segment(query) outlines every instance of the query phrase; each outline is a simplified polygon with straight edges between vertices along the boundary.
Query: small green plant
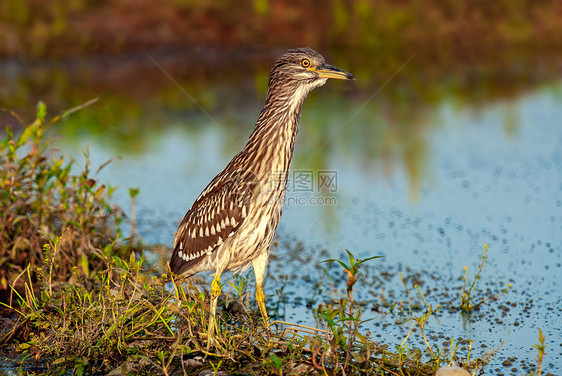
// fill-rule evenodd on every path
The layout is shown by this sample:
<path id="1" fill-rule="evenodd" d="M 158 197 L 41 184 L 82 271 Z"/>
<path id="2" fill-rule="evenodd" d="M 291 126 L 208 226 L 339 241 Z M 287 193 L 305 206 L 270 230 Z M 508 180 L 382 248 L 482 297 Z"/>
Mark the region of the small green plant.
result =
<path id="1" fill-rule="evenodd" d="M 337 259 L 329 259 L 322 262 L 336 262 L 340 264 L 344 269 L 344 273 L 348 276 L 347 283 L 347 291 L 348 297 L 351 301 L 353 300 L 352 295 L 353 286 L 357 281 L 357 275 L 359 271 L 359 267 L 365 262 L 374 259 L 384 257 L 382 256 L 374 256 L 364 259 L 356 259 L 350 251 L 346 249 L 346 251 L 349 257 L 349 266 L 342 261 Z"/>
<path id="2" fill-rule="evenodd" d="M 279 358 L 276 354 L 270 352 L 269 357 L 269 361 L 266 362 L 266 364 L 271 364 L 275 369 L 277 374 L 281 376 L 283 375 L 283 359 Z"/>
<path id="3" fill-rule="evenodd" d="M 337 306 L 320 307 L 318 310 L 319 317 L 325 320 L 328 324 L 334 336 L 331 342 L 332 346 L 332 353 L 336 353 L 341 345 L 345 350 L 345 360 L 342 366 L 343 372 L 347 372 L 349 366 L 351 354 L 355 340 L 359 338 L 365 343 L 367 343 L 366 339 L 358 333 L 358 327 L 366 321 L 361 321 L 361 309 L 354 304 L 353 295 L 353 287 L 356 284 L 360 265 L 370 260 L 382 257 L 383 256 L 375 256 L 364 259 L 357 259 L 350 251 L 346 249 L 349 259 L 349 264 L 337 259 L 331 259 L 323 261 L 325 262 L 336 262 L 341 265 L 347 277 L 346 287 L 347 295 L 347 300 L 342 299 Z M 344 334 L 344 330 L 342 325 L 346 325 L 347 342 Z"/>
<path id="4" fill-rule="evenodd" d="M 403 341 L 400 347 L 404 347 L 407 340 L 410 336 L 416 326 L 420 329 L 421 335 L 424 342 L 432 359 L 436 366 L 436 368 L 440 366 L 441 360 L 439 350 L 434 350 L 432 346 L 429 342 L 427 338 L 425 329 L 429 319 L 433 313 L 433 309 L 431 305 L 429 305 L 420 316 L 413 316 L 407 319 L 405 322 L 411 322 L 411 327 L 407 335 Z"/>
<path id="5" fill-rule="evenodd" d="M 545 347 L 546 349 L 545 341 L 545 337 L 540 328 L 539 327 L 538 334 L 538 340 L 540 342 L 532 346 L 538 351 L 538 355 L 535 358 L 537 362 L 537 369 L 528 375 L 531 376 L 541 376 L 542 372 L 543 362 L 545 354 Z"/>
<path id="6" fill-rule="evenodd" d="M 216 376 L 218 372 L 223 361 L 221 358 L 217 363 L 216 366 L 213 362 L 209 362 L 213 370 L 213 376 Z"/>
<path id="7" fill-rule="evenodd" d="M 431 309 L 429 304 L 426 302 L 425 297 L 417 283 L 421 283 L 414 278 L 404 277 L 400 271 L 398 275 L 401 282 L 404 287 L 404 290 L 407 296 L 407 301 L 402 300 L 399 302 L 394 303 L 390 310 L 392 314 L 398 305 L 397 311 L 402 314 L 408 315 L 412 315 L 416 312 L 423 311 L 425 312 L 429 309 Z M 438 304 L 437 309 L 441 306 Z M 414 291 L 412 291 L 412 286 Z"/>
<path id="8" fill-rule="evenodd" d="M 478 266 L 477 270 L 473 278 L 471 280 L 468 274 L 468 267 L 464 265 L 463 286 L 461 296 L 460 300 L 461 300 L 459 308 L 465 313 L 469 313 L 478 308 L 484 301 L 481 301 L 475 304 L 473 294 L 475 294 L 478 282 L 481 278 L 481 274 L 488 258 L 488 246 L 486 243 L 480 257 L 481 261 Z"/>

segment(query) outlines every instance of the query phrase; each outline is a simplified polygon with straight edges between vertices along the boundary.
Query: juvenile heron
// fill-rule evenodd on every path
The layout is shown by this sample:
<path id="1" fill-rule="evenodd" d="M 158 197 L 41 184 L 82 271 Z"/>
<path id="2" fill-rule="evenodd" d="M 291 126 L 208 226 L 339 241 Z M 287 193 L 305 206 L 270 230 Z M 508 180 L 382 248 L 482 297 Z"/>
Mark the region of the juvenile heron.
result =
<path id="1" fill-rule="evenodd" d="M 208 331 L 209 346 L 214 343 L 217 301 L 221 292 L 220 277 L 228 269 L 236 273 L 246 270 L 251 263 L 254 268 L 256 284 L 256 300 L 266 327 L 269 327 L 262 284 L 270 246 L 280 219 L 285 197 L 285 190 L 303 101 L 311 90 L 325 84 L 328 78 L 350 80 L 355 79 L 353 75 L 326 63 L 321 55 L 309 48 L 290 49 L 276 61 L 269 75 L 269 82 L 264 109 L 262 110 L 246 145 L 208 185 L 195 201 L 184 217 L 175 235 L 170 266 L 172 272 L 189 276 L 201 271 L 214 270 L 215 274 L 211 287 L 211 310 Z"/>

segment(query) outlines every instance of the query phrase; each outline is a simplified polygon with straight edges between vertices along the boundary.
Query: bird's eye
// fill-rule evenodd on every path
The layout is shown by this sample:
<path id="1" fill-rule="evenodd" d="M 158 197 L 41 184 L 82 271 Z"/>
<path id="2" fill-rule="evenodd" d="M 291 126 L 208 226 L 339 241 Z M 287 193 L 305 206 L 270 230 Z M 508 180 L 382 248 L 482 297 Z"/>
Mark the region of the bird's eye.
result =
<path id="1" fill-rule="evenodd" d="M 305 68 L 308 68 L 311 64 L 309 60 L 308 59 L 304 59 L 301 61 L 301 65 Z"/>

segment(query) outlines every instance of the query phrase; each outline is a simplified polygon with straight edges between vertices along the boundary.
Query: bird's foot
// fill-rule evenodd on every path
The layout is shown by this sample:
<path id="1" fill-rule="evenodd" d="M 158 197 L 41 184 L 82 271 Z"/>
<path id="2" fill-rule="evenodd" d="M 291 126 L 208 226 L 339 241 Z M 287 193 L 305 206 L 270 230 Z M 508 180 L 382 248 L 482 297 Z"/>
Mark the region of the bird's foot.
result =
<path id="1" fill-rule="evenodd" d="M 262 316 L 264 324 L 265 329 L 270 332 L 269 318 L 266 310 L 265 303 L 265 295 L 262 287 L 258 285 L 257 289 L 256 290 L 256 300 Z"/>
<path id="2" fill-rule="evenodd" d="M 220 273 L 216 273 L 211 285 L 211 296 L 210 313 L 208 329 L 208 337 L 207 348 L 208 350 L 212 347 L 216 345 L 215 337 L 217 328 L 216 327 L 216 310 L 218 299 L 221 293 Z"/>

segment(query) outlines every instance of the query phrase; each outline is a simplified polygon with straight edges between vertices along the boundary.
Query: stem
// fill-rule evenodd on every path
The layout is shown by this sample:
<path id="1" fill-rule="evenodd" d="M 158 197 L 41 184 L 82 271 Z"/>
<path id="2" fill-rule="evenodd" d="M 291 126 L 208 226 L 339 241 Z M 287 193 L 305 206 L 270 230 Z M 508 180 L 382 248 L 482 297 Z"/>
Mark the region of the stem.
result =
<path id="1" fill-rule="evenodd" d="M 135 236 L 137 231 L 136 228 L 136 212 L 135 199 L 135 195 L 131 196 L 131 226 L 130 235 L 131 239 L 134 239 Z"/>
<path id="2" fill-rule="evenodd" d="M 345 362 L 344 365 L 344 371 L 346 371 L 348 366 L 350 357 L 352 342 L 353 341 L 352 334 L 353 333 L 352 328 L 352 320 L 349 320 L 348 325 L 348 343 Z M 351 290 L 348 295 L 349 295 L 350 299 L 349 306 L 349 314 L 350 318 L 353 317 L 353 311 L 351 295 Z"/>

